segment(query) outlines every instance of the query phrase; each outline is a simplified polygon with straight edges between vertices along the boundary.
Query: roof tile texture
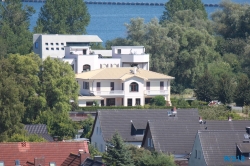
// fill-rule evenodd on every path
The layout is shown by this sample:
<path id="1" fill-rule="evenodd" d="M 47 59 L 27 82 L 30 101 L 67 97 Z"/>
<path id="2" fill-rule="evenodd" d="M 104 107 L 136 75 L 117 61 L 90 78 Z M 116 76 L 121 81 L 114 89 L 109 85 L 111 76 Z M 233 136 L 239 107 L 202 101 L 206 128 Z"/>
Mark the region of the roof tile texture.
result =
<path id="1" fill-rule="evenodd" d="M 86 141 L 82 142 L 44 142 L 36 143 L 32 142 L 4 143 L 0 143 L 0 160 L 4 162 L 6 166 L 10 166 L 14 165 L 14 160 L 20 160 L 20 165 L 25 165 L 27 161 L 32 162 L 34 162 L 34 158 L 40 158 L 44 157 L 45 159 L 45 165 L 49 165 L 49 162 L 56 162 L 56 165 L 61 165 L 65 159 L 69 156 L 70 153 L 78 153 L 79 149 L 82 149 L 88 153 L 89 153 L 88 146 Z"/>

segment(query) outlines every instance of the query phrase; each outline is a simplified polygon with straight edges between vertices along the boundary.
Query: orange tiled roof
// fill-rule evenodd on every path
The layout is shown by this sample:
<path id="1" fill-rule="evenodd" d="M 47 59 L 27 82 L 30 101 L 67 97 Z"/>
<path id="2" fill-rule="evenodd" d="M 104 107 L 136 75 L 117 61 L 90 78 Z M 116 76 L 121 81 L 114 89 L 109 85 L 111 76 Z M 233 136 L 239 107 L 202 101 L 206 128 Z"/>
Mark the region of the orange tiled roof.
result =
<path id="1" fill-rule="evenodd" d="M 44 158 L 45 160 L 45 165 L 49 165 L 50 162 L 55 162 L 57 166 L 58 165 L 62 165 L 66 158 L 67 159 L 71 152 L 77 154 L 80 148 L 81 149 L 85 152 L 86 152 L 86 158 L 89 157 L 89 152 L 88 148 L 87 141 L 82 141 L 84 142 L 41 142 L 37 143 L 31 142 L 27 142 L 5 143 L 0 143 L 0 160 L 5 162 L 3 163 L 8 166 L 13 165 L 15 160 L 19 160 L 21 165 L 27 165 L 26 161 L 33 162 L 35 157 L 36 158 Z"/>

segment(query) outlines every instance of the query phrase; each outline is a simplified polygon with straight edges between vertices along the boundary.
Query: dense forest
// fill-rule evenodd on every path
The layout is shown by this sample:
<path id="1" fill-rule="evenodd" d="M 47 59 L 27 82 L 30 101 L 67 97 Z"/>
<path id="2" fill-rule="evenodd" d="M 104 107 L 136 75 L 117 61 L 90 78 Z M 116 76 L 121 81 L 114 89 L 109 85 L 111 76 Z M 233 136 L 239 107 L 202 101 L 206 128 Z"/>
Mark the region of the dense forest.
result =
<path id="1" fill-rule="evenodd" d="M 237 106 L 250 105 L 250 86 L 249 82 L 250 72 L 249 68 L 250 64 L 250 40 L 249 36 L 250 30 L 250 6 L 246 4 L 245 5 L 237 4 L 227 1 L 222 1 L 220 9 L 212 14 L 209 20 L 207 14 L 201 1 L 189 0 L 185 1 L 179 0 L 170 0 L 165 6 L 165 10 L 160 20 L 155 18 L 146 24 L 142 18 L 132 18 L 130 23 L 126 24 L 127 34 L 127 38 L 118 38 L 106 43 L 107 50 L 113 45 L 142 45 L 146 47 L 146 51 L 151 55 L 150 70 L 170 75 L 175 77 L 171 89 L 172 93 L 180 94 L 186 89 L 190 89 L 194 90 L 197 98 L 203 101 L 219 100 L 223 103 L 229 103 L 236 102 Z"/>
<path id="2" fill-rule="evenodd" d="M 106 50 L 116 45 L 142 45 L 146 47 L 146 51 L 150 54 L 150 70 L 176 77 L 171 86 L 172 93 L 180 94 L 186 89 L 194 90 L 197 99 L 203 101 L 219 100 L 223 103 L 235 102 L 238 106 L 246 106 L 250 104 L 250 30 L 250 6 L 237 4 L 225 0 L 221 5 L 221 10 L 217 11 L 211 15 L 209 20 L 203 5 L 200 0 L 170 0 L 165 6 L 165 10 L 160 20 L 155 18 L 146 24 L 142 18 L 132 18 L 130 23 L 126 24 L 127 32 L 127 38 L 119 38 L 106 42 Z M 78 126 L 69 119 L 68 112 L 77 106 L 69 101 L 76 101 L 79 89 L 74 77 L 74 73 L 68 64 L 56 59 L 47 59 L 43 61 L 32 52 L 32 38 L 33 32 L 29 31 L 30 17 L 34 12 L 33 7 L 23 6 L 20 0 L 6 0 L 0 6 L 0 127 L 0 141 L 18 140 L 23 133 L 23 124 L 43 123 L 47 124 L 50 134 L 60 136 L 61 138 L 74 136 L 75 130 Z M 74 4 L 76 11 L 81 10 L 83 15 L 66 16 L 60 22 L 61 12 L 66 10 L 70 0 L 58 0 L 62 7 L 49 12 L 51 6 L 45 4 L 40 14 L 34 32 L 44 33 L 83 34 L 90 18 L 83 0 L 71 0 Z M 58 32 L 53 31 L 59 25 Z M 53 2 L 46 0 L 48 4 Z M 101 45 L 93 45 L 97 48 Z"/>

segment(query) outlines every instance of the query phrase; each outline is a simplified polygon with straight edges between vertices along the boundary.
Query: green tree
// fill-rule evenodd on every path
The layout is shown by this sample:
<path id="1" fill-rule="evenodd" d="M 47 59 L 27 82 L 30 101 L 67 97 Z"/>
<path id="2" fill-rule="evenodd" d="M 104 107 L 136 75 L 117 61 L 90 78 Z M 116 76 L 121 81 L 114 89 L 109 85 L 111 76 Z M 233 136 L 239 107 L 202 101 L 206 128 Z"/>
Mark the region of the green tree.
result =
<path id="1" fill-rule="evenodd" d="M 165 106 L 166 105 L 166 101 L 164 97 L 165 96 L 158 95 L 160 96 L 154 96 L 156 97 L 152 98 L 150 102 L 151 102 L 151 105 L 161 106 Z"/>
<path id="2" fill-rule="evenodd" d="M 213 20 L 215 25 L 214 27 L 217 34 L 221 35 L 225 38 L 233 38 L 244 37 L 248 36 L 248 34 L 250 29 L 247 19 L 249 18 L 248 16 L 250 11 L 249 6 L 250 5 L 244 5 L 237 3 L 233 3 L 230 1 L 222 1 L 221 5 L 221 9 L 223 10 L 218 10 L 211 15 L 212 20 Z"/>
<path id="3" fill-rule="evenodd" d="M 36 33 L 62 34 L 81 34 L 86 33 L 86 26 L 89 24 L 90 20 L 90 16 L 88 12 L 87 6 L 83 0 L 47 0 L 41 9 L 34 31 Z"/>
<path id="4" fill-rule="evenodd" d="M 207 14 L 204 5 L 201 0 L 170 0 L 166 3 L 165 4 L 165 10 L 161 18 L 161 22 L 165 21 L 166 20 L 171 20 L 174 15 L 177 11 L 185 10 L 189 10 L 189 9 L 193 11 L 200 10 L 202 15 L 203 19 L 207 19 Z"/>
<path id="5" fill-rule="evenodd" d="M 8 142 L 24 142 L 22 141 L 31 142 L 47 142 L 44 138 L 38 135 L 34 134 L 30 134 L 30 135 L 25 132 L 25 134 L 15 134 L 10 137 L 7 141 Z"/>
<path id="6" fill-rule="evenodd" d="M 233 98 L 235 90 L 234 78 L 230 77 L 232 76 L 228 74 L 222 74 L 220 79 L 218 81 L 218 100 L 225 104 L 227 103 L 231 103 L 233 100 Z"/>
<path id="7" fill-rule="evenodd" d="M 161 153 L 156 152 L 152 152 L 143 148 L 139 148 L 135 146 L 131 145 L 129 145 L 129 151 L 131 151 L 132 155 L 132 159 L 134 163 L 134 165 L 139 166 L 175 166 L 175 164 L 173 156 L 171 156 Z"/>
<path id="8" fill-rule="evenodd" d="M 20 76 L 15 73 L 14 69 L 14 65 L 10 63 L 11 62 L 6 59 L 0 59 L 0 127 L 0 142 L 6 140 L 12 136 L 13 134 L 17 134 L 22 133 L 23 129 L 23 125 L 21 123 L 22 118 L 24 114 L 25 108 L 24 104 L 21 100 L 22 96 L 22 88 L 18 82 L 19 77 Z"/>
<path id="9" fill-rule="evenodd" d="M 6 0 L 0 4 L 0 35 L 6 45 L 7 53 L 15 53 L 26 54 L 30 53 L 30 52 L 32 48 L 32 34 L 29 30 L 30 20 L 30 18 L 35 11 L 32 7 L 28 6 L 23 7 L 23 5 L 21 1 L 17 0 Z"/>
<path id="10" fill-rule="evenodd" d="M 131 152 L 129 151 L 127 146 L 122 139 L 120 135 L 116 132 L 113 136 L 109 142 L 107 146 L 107 152 L 105 156 L 104 154 L 104 158 L 105 160 L 107 165 L 114 166 L 132 166 L 133 164 L 133 162 L 131 158 Z"/>
<path id="11" fill-rule="evenodd" d="M 241 75 L 238 79 L 238 81 L 235 92 L 234 97 L 234 101 L 235 101 L 237 106 L 241 106 L 250 105 L 250 82 L 249 78 L 245 75 Z"/>
<path id="12" fill-rule="evenodd" d="M 203 75 L 199 77 L 196 81 L 195 88 L 195 93 L 198 100 L 205 101 L 209 102 L 210 101 L 214 100 L 216 96 L 216 81 L 212 75 L 206 70 Z"/>
<path id="13" fill-rule="evenodd" d="M 32 53 L 30 54 L 25 55 L 15 54 L 9 54 L 7 58 L 12 63 L 14 67 L 14 71 L 19 77 L 18 82 L 21 87 L 22 96 L 21 101 L 22 102 L 23 102 L 26 109 L 23 119 L 24 124 L 25 123 L 34 123 L 35 120 L 39 113 L 39 111 L 46 109 L 46 102 L 44 98 L 38 94 L 39 89 L 39 85 L 40 79 L 39 81 L 38 73 L 40 72 L 40 68 L 42 64 L 42 61 L 37 54 Z"/>
<path id="14" fill-rule="evenodd" d="M 36 118 L 36 123 L 43 123 L 48 125 L 48 128 L 51 134 L 54 135 L 61 136 L 61 138 L 66 137 L 73 137 L 77 128 L 76 124 L 74 124 L 72 120 L 69 119 L 68 112 L 72 110 L 72 106 L 69 100 L 77 101 L 78 94 L 79 92 L 79 88 L 78 84 L 75 80 L 75 75 L 71 67 L 68 63 L 64 63 L 64 62 L 57 59 L 46 58 L 43 62 L 39 75 L 40 82 L 39 87 L 38 95 L 44 98 L 46 102 L 46 107 L 45 111 L 41 110 L 37 119 Z"/>
<path id="15" fill-rule="evenodd" d="M 88 115 L 88 118 L 83 121 L 80 122 L 80 124 L 83 128 L 84 133 L 80 136 L 83 138 L 88 138 L 90 139 L 91 134 L 94 121 L 94 119 L 90 116 L 92 115 Z"/>

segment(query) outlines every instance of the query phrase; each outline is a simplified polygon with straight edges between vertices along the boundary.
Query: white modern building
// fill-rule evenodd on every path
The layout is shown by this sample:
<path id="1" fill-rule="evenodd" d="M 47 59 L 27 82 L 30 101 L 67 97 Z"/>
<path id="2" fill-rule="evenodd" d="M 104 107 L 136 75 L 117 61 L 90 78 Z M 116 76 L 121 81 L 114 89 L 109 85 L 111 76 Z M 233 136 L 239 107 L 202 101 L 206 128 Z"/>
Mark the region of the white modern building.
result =
<path id="1" fill-rule="evenodd" d="M 96 35 L 71 35 L 53 34 L 34 34 L 33 37 L 33 49 L 34 53 L 38 54 L 42 59 L 46 59 L 49 56 L 53 58 L 63 58 L 65 55 L 65 47 L 72 46 L 89 46 L 91 42 L 92 43 L 102 43 L 103 41 Z"/>
<path id="2" fill-rule="evenodd" d="M 149 54 L 145 54 L 145 50 L 144 46 L 113 46 L 111 52 L 111 56 L 109 56 L 109 52 L 106 51 L 108 50 L 91 50 L 91 46 L 68 46 L 70 47 L 65 47 L 65 57 L 62 59 L 67 62 L 71 65 L 75 72 L 76 73 L 81 73 L 98 69 L 105 68 L 109 68 L 130 67 L 137 66 L 143 69 L 148 70 L 149 70 Z"/>
<path id="3" fill-rule="evenodd" d="M 39 54 L 42 59 L 49 57 L 61 59 L 71 65 L 76 74 L 76 78 L 80 87 L 79 106 L 91 106 L 95 100 L 100 106 L 128 106 L 143 105 L 149 103 L 150 99 L 158 95 L 164 96 L 167 104 L 171 105 L 170 96 L 170 81 L 175 78 L 166 75 L 150 71 L 149 70 L 149 61 L 150 59 L 149 54 L 146 54 L 144 46 L 113 46 L 111 50 L 92 50 L 90 45 L 93 43 L 98 43 L 103 41 L 98 36 L 94 35 L 79 35 L 35 34 L 33 36 L 33 49 L 36 54 Z"/>
<path id="4" fill-rule="evenodd" d="M 99 105 L 104 106 L 132 106 L 148 104 L 150 101 L 150 99 L 158 95 L 164 96 L 167 104 L 171 105 L 170 96 L 170 81 L 174 79 L 174 77 L 169 76 L 140 68 L 136 67 L 123 67 L 119 68 L 104 68 L 81 73 L 76 75 L 76 79 L 80 87 L 80 94 L 85 97 L 86 104 L 83 100 L 79 104 L 80 107 L 85 106 L 89 106 L 93 105 L 93 100 L 98 101 Z M 89 101 L 87 96 L 92 99 L 92 102 Z M 94 95 L 97 98 L 93 98 Z"/>

